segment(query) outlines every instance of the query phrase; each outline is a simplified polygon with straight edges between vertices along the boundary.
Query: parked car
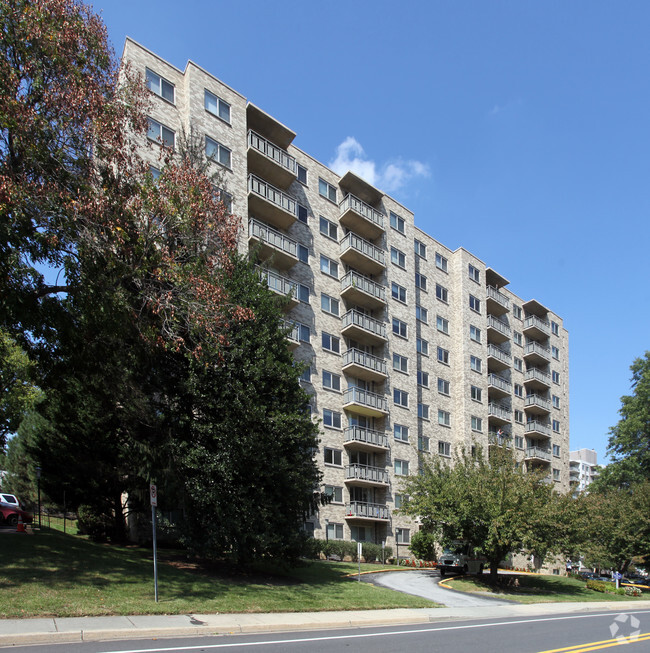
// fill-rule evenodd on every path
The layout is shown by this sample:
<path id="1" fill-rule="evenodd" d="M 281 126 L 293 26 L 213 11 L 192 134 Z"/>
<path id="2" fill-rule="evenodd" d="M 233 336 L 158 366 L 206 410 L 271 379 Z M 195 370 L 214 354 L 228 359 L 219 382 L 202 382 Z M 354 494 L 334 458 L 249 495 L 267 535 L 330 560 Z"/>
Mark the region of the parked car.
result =
<path id="1" fill-rule="evenodd" d="M 21 517 L 24 524 L 28 524 L 33 522 L 33 515 L 20 509 L 4 503 L 0 503 L 0 524 L 7 525 L 15 527 L 18 523 L 19 517 Z"/>
<path id="2" fill-rule="evenodd" d="M 594 572 L 586 571 L 581 571 L 583 572 L 579 572 L 580 576 L 585 580 L 594 580 L 599 578 Z"/>
<path id="3" fill-rule="evenodd" d="M 13 507 L 21 508 L 21 504 L 15 495 L 6 493 L 0 493 L 0 504 L 7 504 Z"/>

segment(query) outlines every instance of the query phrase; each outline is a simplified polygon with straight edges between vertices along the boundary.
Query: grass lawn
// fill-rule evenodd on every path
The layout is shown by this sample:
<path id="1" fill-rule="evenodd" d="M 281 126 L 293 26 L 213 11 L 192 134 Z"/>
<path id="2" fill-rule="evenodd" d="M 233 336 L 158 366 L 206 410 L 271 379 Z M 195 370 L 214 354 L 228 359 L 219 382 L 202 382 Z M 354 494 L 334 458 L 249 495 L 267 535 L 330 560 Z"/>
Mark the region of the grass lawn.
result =
<path id="1" fill-rule="evenodd" d="M 45 528 L 33 536 L 0 534 L 0 618 L 24 617 L 149 614 L 309 611 L 437 607 L 431 601 L 348 579 L 345 575 L 357 571 L 357 564 L 314 561 L 292 569 L 265 569 L 243 574 L 226 567 L 209 567 L 187 562 L 179 552 L 160 551 L 158 568 L 159 586 L 159 604 L 154 601 L 152 552 L 138 548 L 97 544 L 80 537 Z M 363 570 L 384 568 L 378 565 L 362 565 Z"/>
<path id="2" fill-rule="evenodd" d="M 585 581 L 566 577 L 550 575 L 533 575 L 523 574 L 516 576 L 520 587 L 499 587 L 495 588 L 487 582 L 487 577 L 470 577 L 454 580 L 447 580 L 446 584 L 451 588 L 467 592 L 490 592 L 498 595 L 502 598 L 521 603 L 570 602 L 574 601 L 585 602 L 614 601 L 635 601 L 637 598 L 599 592 L 586 588 Z M 515 578 L 509 574 L 508 578 Z M 649 598 L 647 594 L 643 598 Z"/>

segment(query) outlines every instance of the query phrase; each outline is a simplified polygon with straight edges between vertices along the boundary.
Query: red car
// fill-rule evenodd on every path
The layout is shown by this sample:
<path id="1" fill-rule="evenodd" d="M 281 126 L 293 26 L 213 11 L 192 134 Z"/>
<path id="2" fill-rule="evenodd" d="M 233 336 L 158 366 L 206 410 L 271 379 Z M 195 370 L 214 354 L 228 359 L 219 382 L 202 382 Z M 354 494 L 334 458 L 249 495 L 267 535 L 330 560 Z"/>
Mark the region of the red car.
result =
<path id="1" fill-rule="evenodd" d="M 33 515 L 18 508 L 10 506 L 6 504 L 0 504 L 0 525 L 7 525 L 16 527 L 19 517 L 22 517 L 23 524 L 28 524 L 33 522 Z"/>

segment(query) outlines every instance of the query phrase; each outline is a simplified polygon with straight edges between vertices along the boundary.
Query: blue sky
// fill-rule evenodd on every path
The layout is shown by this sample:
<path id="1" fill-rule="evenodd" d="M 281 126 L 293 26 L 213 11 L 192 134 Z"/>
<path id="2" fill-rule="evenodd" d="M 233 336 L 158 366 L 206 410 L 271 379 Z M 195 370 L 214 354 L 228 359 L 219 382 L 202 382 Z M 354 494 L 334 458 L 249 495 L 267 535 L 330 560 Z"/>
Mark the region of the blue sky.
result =
<path id="1" fill-rule="evenodd" d="M 329 1 L 325 3 L 288 1 L 174 2 L 167 0 L 102 0 L 93 6 L 102 13 L 118 56 L 128 35 L 180 68 L 192 59 L 298 133 L 294 144 L 334 168 L 356 159 L 359 171 L 414 212 L 416 224 L 448 247 L 464 246 L 511 281 L 511 290 L 525 299 L 536 298 L 562 316 L 570 335 L 571 448 L 594 448 L 603 462 L 610 427 L 617 422 L 621 395 L 630 392 L 630 363 L 650 348 L 650 297 L 647 252 L 650 234 L 650 2 L 636 0 L 616 1 L 584 0 L 535 2 L 526 0 Z"/>

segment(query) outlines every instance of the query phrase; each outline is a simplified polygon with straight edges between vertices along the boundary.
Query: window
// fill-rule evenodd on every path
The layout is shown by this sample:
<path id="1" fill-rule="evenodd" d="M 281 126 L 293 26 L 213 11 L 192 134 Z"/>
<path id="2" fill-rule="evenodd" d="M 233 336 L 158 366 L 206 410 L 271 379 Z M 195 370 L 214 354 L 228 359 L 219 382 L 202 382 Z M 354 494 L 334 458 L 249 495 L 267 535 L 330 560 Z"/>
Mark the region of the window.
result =
<path id="1" fill-rule="evenodd" d="M 448 261 L 445 257 L 440 254 L 436 252 L 435 259 L 435 264 L 437 268 L 444 272 L 448 272 Z"/>
<path id="2" fill-rule="evenodd" d="M 513 361 L 515 370 L 522 372 L 523 370 L 523 360 L 517 357 L 514 357 Z"/>
<path id="3" fill-rule="evenodd" d="M 321 307 L 324 312 L 329 313 L 335 316 L 339 317 L 339 300 L 335 299 L 328 295 L 322 292 L 321 297 Z"/>
<path id="4" fill-rule="evenodd" d="M 450 395 L 450 381 L 440 377 L 437 380 L 437 387 L 440 394 L 446 395 Z"/>
<path id="5" fill-rule="evenodd" d="M 403 338 L 407 338 L 407 324 L 397 318 L 392 318 L 392 330 L 394 334 L 399 336 Z"/>
<path id="6" fill-rule="evenodd" d="M 521 384 L 515 383 L 514 386 L 514 392 L 515 396 L 522 398 L 523 396 L 523 387 Z"/>
<path id="7" fill-rule="evenodd" d="M 231 151 L 223 145 L 206 135 L 205 140 L 205 154 L 208 159 L 225 167 L 230 168 L 231 166 Z"/>
<path id="8" fill-rule="evenodd" d="M 429 405 L 418 403 L 418 418 L 422 419 L 429 420 Z"/>
<path id="9" fill-rule="evenodd" d="M 553 481 L 560 481 L 560 471 L 558 468 L 554 468 L 552 469 Z"/>
<path id="10" fill-rule="evenodd" d="M 400 509 L 404 504 L 405 498 L 406 500 L 406 495 L 399 494 L 395 493 L 397 494 L 394 494 L 394 501 L 395 509 Z"/>
<path id="11" fill-rule="evenodd" d="M 174 102 L 174 92 L 175 88 L 173 84 L 147 68 L 146 71 L 146 85 L 149 90 L 173 104 Z"/>
<path id="12" fill-rule="evenodd" d="M 364 542 L 368 540 L 368 535 L 369 531 L 366 527 L 362 526 L 357 526 L 351 525 L 350 530 L 351 540 L 358 542 Z"/>
<path id="13" fill-rule="evenodd" d="M 409 462 L 405 460 L 395 459 L 394 464 L 394 471 L 396 475 L 405 476 L 409 474 Z"/>
<path id="14" fill-rule="evenodd" d="M 342 454 L 341 450 L 334 449 L 330 448 L 324 448 L 324 460 L 325 464 L 340 466 L 342 466 Z"/>
<path id="15" fill-rule="evenodd" d="M 426 276 L 416 272 L 415 277 L 415 286 L 421 290 L 426 291 L 427 289 L 427 278 Z"/>
<path id="16" fill-rule="evenodd" d="M 445 303 L 448 303 L 448 289 L 439 284 L 436 284 L 436 298 L 441 301 Z"/>
<path id="17" fill-rule="evenodd" d="M 518 319 L 522 320 L 522 309 L 520 306 L 516 305 L 513 304 L 512 310 L 513 312 L 513 316 Z"/>
<path id="18" fill-rule="evenodd" d="M 480 270 L 471 264 L 470 263 L 468 267 L 469 273 L 469 278 L 474 281 L 478 283 L 480 283 Z"/>
<path id="19" fill-rule="evenodd" d="M 336 540 L 343 540 L 343 524 L 337 523 L 329 523 L 326 525 L 327 533 L 327 539 Z"/>
<path id="20" fill-rule="evenodd" d="M 406 303 L 406 289 L 400 285 L 392 281 L 391 286 L 391 294 L 393 298 L 401 302 Z"/>
<path id="21" fill-rule="evenodd" d="M 482 389 L 479 387 L 472 385 L 471 384 L 470 391 L 471 399 L 475 401 L 481 402 L 482 400 Z"/>
<path id="22" fill-rule="evenodd" d="M 231 119 L 231 109 L 229 104 L 217 96 L 205 89 L 204 96 L 204 108 L 210 113 L 229 123 Z"/>
<path id="23" fill-rule="evenodd" d="M 560 377 L 559 372 L 555 371 L 552 371 L 552 379 L 553 383 L 559 384 L 560 382 Z"/>
<path id="24" fill-rule="evenodd" d="M 394 404 L 402 407 L 408 408 L 408 392 L 395 388 L 394 387 L 393 391 Z"/>
<path id="25" fill-rule="evenodd" d="M 416 320 L 420 321 L 426 324 L 428 323 L 428 310 L 420 305 L 416 305 Z"/>
<path id="26" fill-rule="evenodd" d="M 417 384 L 423 387 L 429 388 L 429 374 L 426 372 L 418 370 L 417 373 Z"/>
<path id="27" fill-rule="evenodd" d="M 470 325 L 470 339 L 478 343 L 482 342 L 481 341 L 481 330 L 478 328 L 472 325 Z"/>
<path id="28" fill-rule="evenodd" d="M 408 438 L 409 430 L 407 426 L 402 425 L 398 424 L 394 424 L 394 438 L 399 441 L 408 442 Z"/>
<path id="29" fill-rule="evenodd" d="M 552 450 L 553 456 L 559 457 L 560 455 L 560 446 L 556 444 L 553 444 L 552 446 Z"/>
<path id="30" fill-rule="evenodd" d="M 297 249 L 298 259 L 303 262 L 308 263 L 309 257 L 309 249 L 305 246 L 301 244 L 297 244 Z"/>
<path id="31" fill-rule="evenodd" d="M 421 338 L 417 338 L 416 343 L 417 352 L 423 355 L 428 356 L 429 352 L 429 342 Z"/>
<path id="32" fill-rule="evenodd" d="M 329 497 L 332 503 L 343 503 L 343 488 L 341 487 L 326 485 L 324 489 L 325 495 Z"/>
<path id="33" fill-rule="evenodd" d="M 560 400 L 559 396 L 553 395 L 552 396 L 552 403 L 553 407 L 559 409 L 560 407 Z"/>
<path id="34" fill-rule="evenodd" d="M 513 331 L 513 340 L 517 345 L 522 346 L 523 346 L 523 338 L 521 333 L 516 331 Z"/>
<path id="35" fill-rule="evenodd" d="M 340 391 L 341 387 L 341 376 L 337 374 L 324 370 L 322 372 L 322 383 L 323 387 L 331 390 Z"/>
<path id="36" fill-rule="evenodd" d="M 449 321 L 438 314 L 436 321 L 437 330 L 445 334 L 449 334 Z"/>
<path id="37" fill-rule="evenodd" d="M 297 168 L 297 179 L 301 184 L 306 185 L 307 185 L 307 168 L 299 164 L 296 164 Z"/>
<path id="38" fill-rule="evenodd" d="M 551 321 L 551 331 L 553 335 L 559 336 L 559 324 L 553 321 Z"/>
<path id="39" fill-rule="evenodd" d="M 302 284 L 298 284 L 297 296 L 298 300 L 305 303 L 309 303 L 310 291 L 308 286 Z"/>
<path id="40" fill-rule="evenodd" d="M 438 423 L 441 425 L 446 426 L 450 426 L 450 413 L 447 411 L 440 409 L 438 411 Z"/>
<path id="41" fill-rule="evenodd" d="M 521 436 L 515 436 L 514 438 L 515 448 L 519 449 L 523 449 L 524 447 L 524 438 Z"/>
<path id="42" fill-rule="evenodd" d="M 430 450 L 430 439 L 429 437 L 420 435 L 419 437 L 418 435 L 418 451 L 427 452 L 431 451 Z"/>
<path id="43" fill-rule="evenodd" d="M 426 259 L 426 245 L 424 244 L 420 241 L 416 239 L 414 241 L 414 248 L 415 254 L 425 259 Z"/>
<path id="44" fill-rule="evenodd" d="M 560 422 L 561 421 L 553 419 L 555 420 L 552 420 L 552 430 L 557 433 L 561 432 L 560 431 Z"/>
<path id="45" fill-rule="evenodd" d="M 559 360 L 559 348 L 555 346 L 551 346 L 551 352 L 552 356 L 554 359 Z"/>
<path id="46" fill-rule="evenodd" d="M 311 335 L 309 326 L 297 322 L 293 323 L 294 328 L 297 328 L 298 332 L 298 338 L 301 342 L 305 342 L 309 343 Z"/>
<path id="47" fill-rule="evenodd" d="M 473 310 L 480 313 L 481 309 L 481 301 L 477 298 L 474 296 L 470 294 L 469 297 L 469 307 Z"/>
<path id="48" fill-rule="evenodd" d="M 307 224 L 308 220 L 308 212 L 307 208 L 302 205 L 298 203 L 297 204 L 297 216 L 298 220 L 306 224 Z"/>
<path id="49" fill-rule="evenodd" d="M 300 380 L 306 382 L 311 383 L 311 366 L 307 366 L 302 372 L 300 376 Z"/>
<path id="50" fill-rule="evenodd" d="M 328 427 L 339 429 L 341 428 L 341 413 L 327 409 L 323 409 L 323 424 Z M 338 462 L 334 463 L 339 465 L 341 464 L 340 455 L 340 451 L 338 451 Z M 325 451 L 328 452 L 327 448 Z"/>
<path id="51" fill-rule="evenodd" d="M 402 268 L 405 268 L 405 254 L 401 251 L 396 248 L 391 247 L 390 254 L 391 252 L 391 262 L 396 265 Z"/>
<path id="52" fill-rule="evenodd" d="M 438 441 L 438 453 L 443 456 L 450 457 L 451 455 L 451 446 L 449 442 L 442 441 Z"/>
<path id="53" fill-rule="evenodd" d="M 479 417 L 475 416 L 471 416 L 471 428 L 473 431 L 482 432 L 482 419 Z"/>
<path id="54" fill-rule="evenodd" d="M 481 359 L 475 356 L 470 356 L 470 366 L 471 370 L 481 373 L 482 369 L 482 363 Z"/>
<path id="55" fill-rule="evenodd" d="M 410 530 L 405 528 L 396 528 L 396 540 L 397 544 L 410 544 Z"/>
<path id="56" fill-rule="evenodd" d="M 396 353 L 393 353 L 393 369 L 400 372 L 404 373 L 408 373 L 408 358 L 404 356 L 400 355 Z"/>
<path id="57" fill-rule="evenodd" d="M 320 259 L 320 266 L 321 272 L 338 279 L 338 263 L 321 254 Z"/>
<path id="58" fill-rule="evenodd" d="M 337 240 L 337 225 L 320 215 L 319 223 L 320 233 L 333 240 Z"/>
<path id="59" fill-rule="evenodd" d="M 441 347 L 437 347 L 437 360 L 442 363 L 448 365 L 449 363 L 449 351 Z"/>
<path id="60" fill-rule="evenodd" d="M 323 179 L 319 177 L 319 194 L 329 200 L 336 203 L 337 199 L 337 192 L 335 187 L 327 182 Z"/>
<path id="61" fill-rule="evenodd" d="M 147 137 L 151 140 L 170 148 L 174 150 L 175 142 L 175 132 L 152 118 L 148 118 L 148 126 Z"/>
<path id="62" fill-rule="evenodd" d="M 514 410 L 514 416 L 515 422 L 522 423 L 524 422 L 524 415 L 523 411 L 519 410 Z"/>
<path id="63" fill-rule="evenodd" d="M 340 338 L 325 332 L 322 332 L 322 349 L 336 353 L 340 353 Z"/>
<path id="64" fill-rule="evenodd" d="M 390 226 L 394 229 L 403 234 L 405 230 L 405 222 L 403 218 L 396 214 L 390 211 L 389 218 L 390 216 Z"/>

